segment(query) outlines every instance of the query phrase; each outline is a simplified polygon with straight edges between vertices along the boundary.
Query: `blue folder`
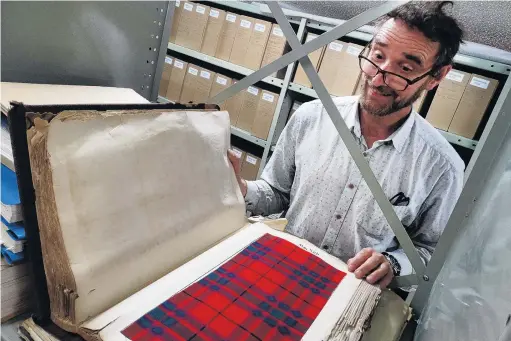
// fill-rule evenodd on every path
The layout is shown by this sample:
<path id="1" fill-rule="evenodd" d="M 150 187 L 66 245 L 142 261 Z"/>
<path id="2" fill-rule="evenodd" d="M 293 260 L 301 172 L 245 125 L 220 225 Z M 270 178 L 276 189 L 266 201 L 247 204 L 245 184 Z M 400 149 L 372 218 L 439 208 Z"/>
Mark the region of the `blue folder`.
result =
<path id="1" fill-rule="evenodd" d="M 1 217 L 1 220 L 4 225 L 9 229 L 8 233 L 11 237 L 13 240 L 18 241 L 24 240 L 26 239 L 25 230 L 23 224 L 20 222 L 13 223 L 9 223 L 4 217 Z"/>
<path id="2" fill-rule="evenodd" d="M 19 253 L 14 253 L 8 250 L 7 249 L 3 244 L 1 247 L 1 255 L 5 258 L 6 262 L 10 265 L 16 264 L 22 262 L 25 258 L 24 253 L 23 251 Z"/>
<path id="3" fill-rule="evenodd" d="M 2 204 L 12 206 L 16 205 L 20 205 L 20 201 L 19 192 L 18 188 L 16 175 L 14 171 L 13 171 L 3 164 L 1 166 L 1 200 Z"/>

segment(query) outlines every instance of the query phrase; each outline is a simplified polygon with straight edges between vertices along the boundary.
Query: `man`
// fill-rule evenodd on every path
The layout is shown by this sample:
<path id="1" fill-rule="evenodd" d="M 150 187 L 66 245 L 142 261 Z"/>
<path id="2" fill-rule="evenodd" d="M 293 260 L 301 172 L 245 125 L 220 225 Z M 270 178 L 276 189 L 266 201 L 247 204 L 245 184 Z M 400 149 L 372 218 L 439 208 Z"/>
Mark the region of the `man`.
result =
<path id="1" fill-rule="evenodd" d="M 379 30 L 359 57 L 364 83 L 361 97 L 355 96 L 334 99 L 336 105 L 411 238 L 423 261 L 427 263 L 452 211 L 462 189 L 464 164 L 450 144 L 427 122 L 412 110 L 411 105 L 423 91 L 435 88 L 451 69 L 452 60 L 462 41 L 462 31 L 455 20 L 443 12 L 444 3 L 408 3 L 385 16 L 378 25 Z M 412 274 L 412 267 L 357 168 L 320 101 L 316 100 L 302 105 L 291 118 L 278 141 L 273 155 L 258 181 L 245 181 L 239 177 L 239 161 L 233 154 L 229 154 L 249 211 L 259 215 L 267 215 L 285 211 L 288 221 L 287 232 L 306 239 L 348 263 L 349 271 L 354 272 L 357 278 L 365 278 L 370 283 L 386 287 L 396 275 Z"/>

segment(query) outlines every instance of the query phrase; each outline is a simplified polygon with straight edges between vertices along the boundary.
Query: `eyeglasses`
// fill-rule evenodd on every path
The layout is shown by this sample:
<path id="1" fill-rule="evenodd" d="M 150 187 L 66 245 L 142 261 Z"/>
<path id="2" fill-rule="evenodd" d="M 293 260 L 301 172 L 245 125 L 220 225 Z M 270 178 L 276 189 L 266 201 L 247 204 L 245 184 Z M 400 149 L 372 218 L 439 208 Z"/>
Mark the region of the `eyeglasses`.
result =
<path id="1" fill-rule="evenodd" d="M 367 47 L 358 55 L 360 68 L 368 77 L 375 77 L 378 73 L 382 74 L 384 83 L 388 86 L 397 91 L 404 91 L 410 85 L 412 85 L 424 78 L 435 73 L 436 69 L 432 69 L 426 73 L 422 75 L 411 80 L 397 74 L 383 70 L 379 67 L 373 62 L 369 59 L 363 55 Z"/>

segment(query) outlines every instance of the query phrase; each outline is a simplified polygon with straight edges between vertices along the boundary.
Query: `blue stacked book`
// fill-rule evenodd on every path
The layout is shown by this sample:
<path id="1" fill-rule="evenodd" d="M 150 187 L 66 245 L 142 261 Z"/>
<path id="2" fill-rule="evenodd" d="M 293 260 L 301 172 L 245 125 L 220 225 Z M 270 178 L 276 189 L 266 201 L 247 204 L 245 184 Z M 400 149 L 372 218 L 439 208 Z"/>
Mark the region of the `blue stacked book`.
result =
<path id="1" fill-rule="evenodd" d="M 24 257 L 23 248 L 25 239 L 25 230 L 22 223 L 22 213 L 16 174 L 13 170 L 11 165 L 5 161 L 10 159 L 5 157 L 5 150 L 9 148 L 5 146 L 8 135 L 5 128 L 4 120 L 2 120 L 2 154 L 1 177 L 1 245 L 1 254 L 9 265 L 23 261 Z M 10 138 L 8 142 L 10 146 Z M 10 158 L 12 161 L 12 154 Z"/>

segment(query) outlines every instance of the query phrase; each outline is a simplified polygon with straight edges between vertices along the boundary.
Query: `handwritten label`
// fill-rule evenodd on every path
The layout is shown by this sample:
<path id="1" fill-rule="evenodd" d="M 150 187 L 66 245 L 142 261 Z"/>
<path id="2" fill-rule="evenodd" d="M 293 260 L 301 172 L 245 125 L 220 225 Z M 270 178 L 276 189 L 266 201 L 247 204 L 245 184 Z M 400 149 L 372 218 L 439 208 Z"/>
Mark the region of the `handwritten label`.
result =
<path id="1" fill-rule="evenodd" d="M 458 72 L 454 71 L 451 70 L 446 76 L 446 80 L 447 79 L 457 82 L 462 82 L 464 77 L 464 75 Z"/>
<path id="2" fill-rule="evenodd" d="M 285 36 L 283 34 L 283 31 L 278 27 L 274 27 L 272 31 L 272 34 L 277 36 L 281 37 Z"/>
<path id="3" fill-rule="evenodd" d="M 185 3 L 187 4 L 184 4 L 184 9 L 188 11 L 192 11 L 193 9 L 193 5 L 189 3 Z"/>
<path id="4" fill-rule="evenodd" d="M 232 149 L 232 151 L 235 155 L 237 158 L 241 158 L 242 154 L 242 151 L 237 149 Z"/>
<path id="5" fill-rule="evenodd" d="M 227 79 L 223 77 L 218 76 L 216 80 L 217 83 L 222 85 L 226 85 L 227 83 Z"/>
<path id="6" fill-rule="evenodd" d="M 241 20 L 240 26 L 246 28 L 250 28 L 252 23 L 250 21 L 246 20 L 242 19 L 244 20 Z"/>
<path id="7" fill-rule="evenodd" d="M 250 86 L 249 86 L 247 90 L 250 93 L 254 95 L 258 95 L 259 90 L 257 88 Z"/>
<path id="8" fill-rule="evenodd" d="M 200 73 L 200 77 L 207 79 L 210 79 L 211 73 L 207 71 L 202 70 Z"/>
<path id="9" fill-rule="evenodd" d="M 352 46 L 348 46 L 346 52 L 351 55 L 358 56 L 362 50 L 362 49 Z"/>
<path id="10" fill-rule="evenodd" d="M 263 93 L 262 95 L 262 99 L 269 102 L 273 103 L 274 99 L 274 95 L 272 95 L 268 93 Z"/>
<path id="11" fill-rule="evenodd" d="M 201 6 L 198 6 L 197 4 L 196 8 L 196 12 L 200 14 L 205 14 L 205 7 Z"/>
<path id="12" fill-rule="evenodd" d="M 258 23 L 256 23 L 254 27 L 254 31 L 255 30 L 259 32 L 264 32 L 266 28 L 266 26 L 262 24 Z"/>
<path id="13" fill-rule="evenodd" d="M 180 61 L 176 60 L 174 62 L 174 66 L 180 69 L 183 69 L 184 67 L 184 63 Z"/>
<path id="14" fill-rule="evenodd" d="M 341 52 L 343 48 L 343 45 L 335 42 L 333 42 L 329 44 L 329 49 L 339 52 Z"/>
<path id="15" fill-rule="evenodd" d="M 313 254 L 314 255 L 319 256 L 319 252 L 316 250 L 314 250 L 300 243 L 298 245 L 303 249 Z"/>
<path id="16" fill-rule="evenodd" d="M 174 63 L 173 62 L 173 59 L 170 57 L 166 56 L 165 59 L 165 63 L 170 64 Z"/>
<path id="17" fill-rule="evenodd" d="M 226 16 L 226 20 L 233 23 L 236 21 L 236 15 L 231 14 L 227 14 Z"/>
<path id="18" fill-rule="evenodd" d="M 193 74 L 191 75 L 197 76 L 198 74 L 198 69 L 192 68 L 194 67 L 189 67 L 188 69 L 188 73 Z"/>
<path id="19" fill-rule="evenodd" d="M 214 9 L 210 9 L 209 17 L 210 16 L 216 18 L 218 18 L 220 13 L 219 11 Z"/>
<path id="20" fill-rule="evenodd" d="M 472 85 L 483 89 L 487 89 L 490 83 L 490 81 L 481 78 L 475 77 L 473 77 L 470 83 Z"/>
<path id="21" fill-rule="evenodd" d="M 180 2 L 180 0 L 176 0 L 175 3 L 175 7 L 180 7 L 181 0 Z"/>
<path id="22" fill-rule="evenodd" d="M 254 157 L 249 155 L 246 156 L 246 161 L 251 164 L 254 165 L 256 165 L 257 161 L 258 160 Z"/>

